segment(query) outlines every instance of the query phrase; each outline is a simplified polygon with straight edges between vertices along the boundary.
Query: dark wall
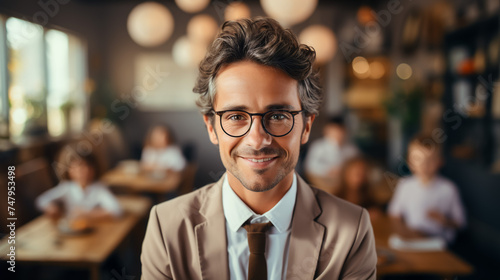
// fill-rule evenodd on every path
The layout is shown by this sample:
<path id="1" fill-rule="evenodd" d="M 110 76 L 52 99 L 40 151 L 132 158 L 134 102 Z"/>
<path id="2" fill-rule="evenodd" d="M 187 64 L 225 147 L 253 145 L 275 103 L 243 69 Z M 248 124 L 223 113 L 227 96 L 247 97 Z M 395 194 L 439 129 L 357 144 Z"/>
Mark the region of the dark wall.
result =
<path id="1" fill-rule="evenodd" d="M 490 256 L 500 260 L 500 241 L 498 237 L 500 236 L 500 204 L 497 202 L 500 197 L 500 174 L 492 174 L 490 170 L 485 166 L 477 165 L 462 161 L 449 159 L 446 164 L 443 170 L 444 175 L 457 184 L 467 213 L 468 221 L 467 237 L 472 241 L 472 246 Z"/>

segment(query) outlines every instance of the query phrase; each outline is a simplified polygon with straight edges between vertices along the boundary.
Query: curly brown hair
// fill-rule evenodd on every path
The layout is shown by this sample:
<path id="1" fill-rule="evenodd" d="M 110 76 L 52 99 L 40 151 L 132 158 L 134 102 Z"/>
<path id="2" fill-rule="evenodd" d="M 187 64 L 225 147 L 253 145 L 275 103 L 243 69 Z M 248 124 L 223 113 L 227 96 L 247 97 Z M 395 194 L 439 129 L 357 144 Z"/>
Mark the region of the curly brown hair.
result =
<path id="1" fill-rule="evenodd" d="M 216 91 L 215 84 L 216 77 L 222 66 L 235 62 L 247 60 L 282 70 L 289 76 L 298 81 L 298 90 L 302 108 L 309 115 L 317 115 L 322 101 L 321 88 L 317 70 L 312 66 L 316 56 L 315 50 L 306 45 L 299 43 L 297 37 L 288 29 L 284 29 L 276 20 L 269 18 L 259 17 L 254 19 L 243 19 L 235 21 L 226 21 L 222 26 L 218 35 L 209 48 L 205 57 L 201 62 L 199 68 L 199 74 L 193 92 L 201 94 L 196 102 L 203 115 L 212 116 L 213 104 Z"/>
<path id="2" fill-rule="evenodd" d="M 98 179 L 102 176 L 103 172 L 102 165 L 94 151 L 94 149 L 87 151 L 82 151 L 78 141 L 73 141 L 63 146 L 56 157 L 57 161 L 53 163 L 53 167 L 60 180 L 70 180 L 69 172 L 69 168 L 72 163 L 76 161 L 81 161 L 92 167 L 94 171 L 94 180 Z"/>

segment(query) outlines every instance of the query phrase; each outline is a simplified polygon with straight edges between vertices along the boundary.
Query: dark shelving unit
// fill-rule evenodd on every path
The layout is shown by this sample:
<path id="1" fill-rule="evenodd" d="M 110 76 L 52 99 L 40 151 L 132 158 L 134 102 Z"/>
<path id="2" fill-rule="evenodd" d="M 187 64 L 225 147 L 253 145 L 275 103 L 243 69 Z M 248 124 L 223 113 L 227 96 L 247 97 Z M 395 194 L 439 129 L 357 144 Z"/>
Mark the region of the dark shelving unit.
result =
<path id="1" fill-rule="evenodd" d="M 496 159 L 494 157 L 495 146 L 494 126 L 500 125 L 500 120 L 492 117 L 492 102 L 494 91 L 494 83 L 499 81 L 500 59 L 492 62 L 489 58 L 489 47 L 493 40 L 498 40 L 500 33 L 500 14 L 497 14 L 446 34 L 444 42 L 444 50 L 447 66 L 444 78 L 445 86 L 445 93 L 443 97 L 443 103 L 445 107 L 445 116 L 443 120 L 446 132 L 448 137 L 445 143 L 446 156 L 455 159 L 453 150 L 459 147 L 470 147 L 472 152 L 465 156 L 458 159 L 473 164 L 478 164 L 486 168 L 490 168 Z M 479 116 L 470 116 L 461 113 L 457 106 L 459 101 L 455 99 L 454 85 L 458 82 L 463 82 L 469 85 L 467 94 L 473 101 L 476 97 L 476 87 L 481 84 L 485 86 L 487 94 L 484 103 L 484 113 Z M 452 69 L 450 56 L 455 48 L 462 48 L 466 50 L 468 59 L 474 59 L 475 53 L 482 50 L 485 56 L 483 71 L 473 71 L 473 73 L 461 74 L 457 73 L 457 69 Z M 500 48 L 495 50 L 500 54 Z"/>

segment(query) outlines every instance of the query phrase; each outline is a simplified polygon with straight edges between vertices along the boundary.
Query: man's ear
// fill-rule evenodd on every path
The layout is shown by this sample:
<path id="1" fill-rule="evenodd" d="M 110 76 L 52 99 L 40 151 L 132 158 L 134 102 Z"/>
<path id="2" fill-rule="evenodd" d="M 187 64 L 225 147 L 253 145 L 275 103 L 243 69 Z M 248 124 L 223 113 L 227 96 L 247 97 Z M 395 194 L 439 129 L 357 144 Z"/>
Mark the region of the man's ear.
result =
<path id="1" fill-rule="evenodd" d="M 215 120 L 207 115 L 203 115 L 203 119 L 205 123 L 210 140 L 214 145 L 218 145 L 218 140 L 217 135 L 214 128 L 213 124 L 215 121 Z M 215 119 L 215 116 L 214 117 Z"/>
<path id="2" fill-rule="evenodd" d="M 302 133 L 301 144 L 303 145 L 307 143 L 309 139 L 310 134 L 313 122 L 314 122 L 315 116 L 314 114 L 309 114 L 311 115 L 305 116 L 306 120 L 304 123 L 305 126 Z"/>

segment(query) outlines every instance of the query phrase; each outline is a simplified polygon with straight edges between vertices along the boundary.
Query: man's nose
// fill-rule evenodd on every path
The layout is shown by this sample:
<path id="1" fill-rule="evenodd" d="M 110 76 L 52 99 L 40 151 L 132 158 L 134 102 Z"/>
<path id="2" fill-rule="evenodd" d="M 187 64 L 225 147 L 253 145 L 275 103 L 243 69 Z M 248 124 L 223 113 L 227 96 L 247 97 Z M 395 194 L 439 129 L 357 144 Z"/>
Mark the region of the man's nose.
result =
<path id="1" fill-rule="evenodd" d="M 248 146 L 250 146 L 257 150 L 259 149 L 270 145 L 272 141 L 272 136 L 266 132 L 262 124 L 261 117 L 259 116 L 253 116 L 253 121 L 251 125 L 250 129 L 246 135 L 244 136 L 244 140 Z"/>

